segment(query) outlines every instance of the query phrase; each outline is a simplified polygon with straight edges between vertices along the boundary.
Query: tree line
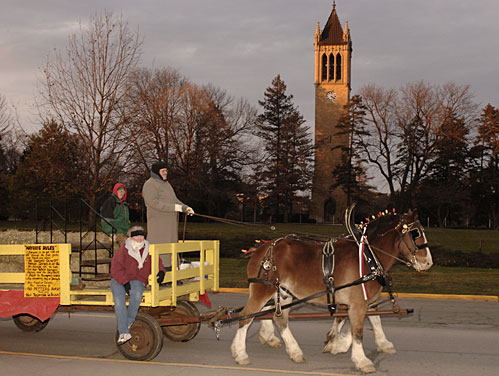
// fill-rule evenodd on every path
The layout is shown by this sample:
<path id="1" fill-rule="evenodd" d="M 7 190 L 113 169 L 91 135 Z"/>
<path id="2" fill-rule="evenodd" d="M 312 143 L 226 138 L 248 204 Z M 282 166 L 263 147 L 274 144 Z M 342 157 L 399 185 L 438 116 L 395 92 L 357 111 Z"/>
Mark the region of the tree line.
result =
<path id="1" fill-rule="evenodd" d="M 80 25 L 80 30 L 69 36 L 67 48 L 62 51 L 55 50 L 48 58 L 42 70 L 43 77 L 37 99 L 42 129 L 34 134 L 24 134 L 14 127 L 14 121 L 6 106 L 2 107 L 1 150 L 2 217 L 26 217 L 32 214 L 36 200 L 49 198 L 60 202 L 81 196 L 96 210 L 117 181 L 125 183 L 129 190 L 128 200 L 133 211 L 140 213 L 143 208 L 141 189 L 153 161 L 165 161 L 169 166 L 169 177 L 179 197 L 199 212 L 222 217 L 234 216 L 259 220 L 265 216 L 289 215 L 290 203 L 299 190 L 306 190 L 311 170 L 312 144 L 304 120 L 286 92 L 286 84 L 278 75 L 265 93 L 266 97 L 261 103 L 267 113 L 261 114 L 244 99 L 235 98 L 222 89 L 211 85 L 197 85 L 171 67 L 151 69 L 139 66 L 142 41 L 137 33 L 132 32 L 126 21 L 110 12 L 93 15 L 87 25 Z"/>
<path id="2" fill-rule="evenodd" d="M 349 201 L 363 202 L 373 197 L 368 193 L 372 189 L 366 176 L 370 174 L 378 177 L 377 183 L 385 187 L 387 204 L 399 208 L 417 208 L 428 223 L 440 226 L 483 226 L 497 228 L 499 224 L 499 172 L 498 168 L 499 154 L 499 110 L 488 103 L 480 112 L 467 85 L 460 86 L 453 83 L 434 85 L 421 81 L 407 84 L 398 90 L 388 90 L 371 84 L 362 88 L 358 94 L 352 97 L 339 124 L 338 134 L 348 134 L 350 142 L 342 148 L 343 161 L 333 172 L 337 178 L 337 183 L 346 193 Z"/>
<path id="3" fill-rule="evenodd" d="M 124 182 L 129 190 L 128 200 L 137 220 L 143 220 L 142 184 L 149 176 L 149 167 L 156 160 L 166 161 L 169 166 L 169 177 L 179 197 L 200 213 L 249 221 L 291 221 L 306 218 L 312 178 L 314 144 L 308 127 L 279 74 L 265 91 L 257 109 L 244 99 L 235 97 L 213 85 L 197 85 L 172 67 L 150 68 L 139 66 L 143 42 L 122 17 L 105 12 L 93 16 L 79 31 L 69 36 L 67 48 L 50 54 L 42 70 L 43 78 L 37 98 L 41 129 L 31 135 L 23 132 L 4 99 L 0 94 L 0 217 L 30 218 L 37 200 L 49 198 L 60 202 L 81 196 L 97 209 L 116 181 Z M 489 104 L 479 113 L 468 86 L 452 84 L 433 85 L 420 81 L 393 91 L 368 84 L 352 97 L 337 128 L 337 137 L 348 136 L 348 144 L 342 146 L 342 163 L 331 172 L 349 200 L 359 202 L 359 211 L 366 214 L 391 206 L 402 210 L 415 206 L 432 224 L 449 225 L 498 226 L 498 110 Z M 373 186 L 382 187 L 382 194 Z"/>

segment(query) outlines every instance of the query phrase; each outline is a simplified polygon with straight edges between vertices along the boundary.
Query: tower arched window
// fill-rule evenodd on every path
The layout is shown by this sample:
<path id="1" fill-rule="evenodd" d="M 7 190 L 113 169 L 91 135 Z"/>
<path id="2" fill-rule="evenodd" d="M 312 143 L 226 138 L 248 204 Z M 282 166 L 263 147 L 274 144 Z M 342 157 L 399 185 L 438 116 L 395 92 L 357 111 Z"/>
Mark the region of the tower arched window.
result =
<path id="1" fill-rule="evenodd" d="M 321 60 L 321 68 L 322 66 L 321 73 L 321 81 L 326 81 L 327 79 L 327 69 L 328 65 L 327 56 L 326 54 L 323 54 Z"/>
<path id="2" fill-rule="evenodd" d="M 341 55 L 338 53 L 336 56 L 336 80 L 341 80 L 342 72 L 342 62 Z"/>
<path id="3" fill-rule="evenodd" d="M 334 55 L 331 53 L 329 56 L 329 75 L 328 77 L 331 82 L 333 80 L 335 76 L 334 75 Z"/>

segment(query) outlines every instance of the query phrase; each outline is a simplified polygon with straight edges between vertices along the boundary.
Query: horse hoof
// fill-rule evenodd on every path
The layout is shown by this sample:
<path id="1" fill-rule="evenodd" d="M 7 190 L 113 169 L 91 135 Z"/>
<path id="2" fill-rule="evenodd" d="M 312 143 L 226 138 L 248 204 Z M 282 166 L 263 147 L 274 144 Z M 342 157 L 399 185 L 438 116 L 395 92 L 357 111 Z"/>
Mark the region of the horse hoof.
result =
<path id="1" fill-rule="evenodd" d="M 330 353 L 333 355 L 340 354 L 348 352 L 350 346 L 345 345 L 347 344 L 342 345 L 337 343 L 329 343 L 324 347 L 323 352 L 324 353 Z"/>
<path id="2" fill-rule="evenodd" d="M 237 364 L 242 365 L 246 365 L 250 364 L 249 357 L 246 357 L 242 358 L 236 358 L 235 360 Z"/>
<path id="3" fill-rule="evenodd" d="M 292 361 L 296 363 L 302 363 L 306 362 L 306 360 L 303 354 L 304 353 L 298 353 L 292 354 L 288 353 L 289 356 Z"/>
<path id="4" fill-rule="evenodd" d="M 378 346 L 377 350 L 381 353 L 392 354 L 396 354 L 396 350 L 394 346 L 390 341 L 382 346 Z"/>
<path id="5" fill-rule="evenodd" d="M 396 354 L 396 349 L 393 347 L 385 347 L 387 348 L 378 349 L 378 352 L 389 354 Z"/>
<path id="6" fill-rule="evenodd" d="M 275 336 L 267 340 L 262 336 L 259 333 L 258 337 L 261 344 L 266 345 L 272 348 L 281 348 L 282 346 L 282 345 L 279 339 L 276 337 Z"/>
<path id="7" fill-rule="evenodd" d="M 362 373 L 373 373 L 377 371 L 372 363 L 371 364 L 367 364 L 358 368 Z"/>
<path id="8" fill-rule="evenodd" d="M 293 362 L 298 363 L 302 363 L 306 362 L 306 358 L 302 355 L 301 355 L 299 356 L 298 356 L 291 358 Z"/>

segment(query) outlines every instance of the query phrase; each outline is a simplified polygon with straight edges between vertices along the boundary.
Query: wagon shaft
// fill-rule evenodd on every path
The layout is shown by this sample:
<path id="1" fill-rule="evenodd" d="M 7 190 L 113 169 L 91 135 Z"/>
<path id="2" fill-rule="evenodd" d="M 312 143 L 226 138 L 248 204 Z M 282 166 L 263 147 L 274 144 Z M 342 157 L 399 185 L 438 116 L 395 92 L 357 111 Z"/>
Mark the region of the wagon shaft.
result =
<path id="1" fill-rule="evenodd" d="M 158 323 L 163 326 L 187 325 L 185 324 L 208 322 L 211 326 L 218 320 L 235 322 L 239 320 L 239 316 L 234 314 L 229 314 L 230 309 L 222 308 L 215 311 L 210 311 L 203 315 L 197 316 L 189 316 L 172 312 L 167 315 L 157 318 Z M 319 319 L 335 317 L 341 318 L 348 317 L 348 310 L 340 310 L 332 315 L 328 312 L 314 312 L 292 313 L 289 314 L 289 319 Z M 366 312 L 366 316 L 399 316 L 397 317 L 407 316 L 413 314 L 413 309 L 400 309 L 399 311 L 391 310 L 369 311 Z M 273 313 L 269 313 L 253 318 L 256 320 L 264 320 L 273 318 Z"/>
<path id="2" fill-rule="evenodd" d="M 348 310 L 341 310 L 336 312 L 332 315 L 328 312 L 299 313 L 289 313 L 289 319 L 314 319 L 336 317 L 341 318 L 348 317 Z M 374 311 L 367 311 L 365 316 L 405 316 L 409 315 L 413 313 L 413 309 L 402 309 L 397 312 L 392 310 Z M 254 318 L 259 320 L 270 319 L 273 317 L 273 314 L 267 314 Z"/>

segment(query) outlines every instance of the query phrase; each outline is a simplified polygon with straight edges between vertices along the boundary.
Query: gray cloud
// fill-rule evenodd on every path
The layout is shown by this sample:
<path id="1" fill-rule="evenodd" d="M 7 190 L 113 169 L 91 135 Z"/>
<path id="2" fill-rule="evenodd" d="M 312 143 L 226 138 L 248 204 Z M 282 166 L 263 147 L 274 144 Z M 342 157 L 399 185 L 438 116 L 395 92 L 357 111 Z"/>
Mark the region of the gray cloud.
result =
<path id="1" fill-rule="evenodd" d="M 53 48 L 64 49 L 68 35 L 76 29 L 80 21 L 85 23 L 91 14 L 106 9 L 123 15 L 133 29 L 138 29 L 144 40 L 142 65 L 150 67 L 174 66 L 193 81 L 201 84 L 210 83 L 225 89 L 234 96 L 245 97 L 256 106 L 274 76 L 280 73 L 306 120 L 313 126 L 314 106 L 314 63 L 313 40 L 317 22 L 323 27 L 331 11 L 332 0 L 146 0 L 140 3 L 134 0 L 88 0 L 84 2 L 63 0 L 26 1 L 2 0 L 2 11 L 0 15 L 0 93 L 20 108 L 21 121 L 36 129 L 36 119 L 26 114 L 32 101 L 39 69 Z M 352 81 L 353 92 L 370 82 L 386 87 L 397 88 L 410 81 L 423 80 L 436 83 L 454 81 L 460 84 L 470 84 L 478 102 L 499 105 L 497 90 L 499 86 L 499 24 L 497 20 L 499 2 L 492 0 L 461 1 L 457 0 L 414 1 L 408 0 L 337 0 L 337 11 L 343 26 L 348 19 L 354 46 Z"/>

